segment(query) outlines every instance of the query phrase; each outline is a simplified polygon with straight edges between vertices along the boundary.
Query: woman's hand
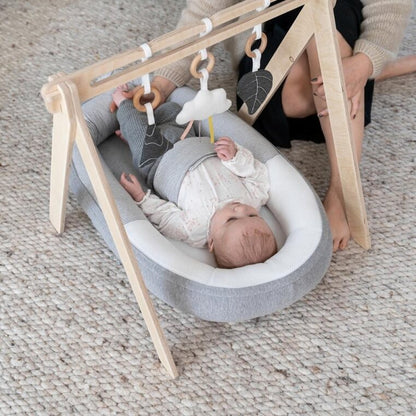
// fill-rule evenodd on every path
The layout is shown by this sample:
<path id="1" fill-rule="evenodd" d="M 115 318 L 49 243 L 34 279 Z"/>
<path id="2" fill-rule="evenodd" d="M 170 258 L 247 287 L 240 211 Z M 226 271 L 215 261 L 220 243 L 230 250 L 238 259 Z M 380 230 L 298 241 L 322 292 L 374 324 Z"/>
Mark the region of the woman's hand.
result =
<path id="1" fill-rule="evenodd" d="M 364 88 L 373 71 L 372 63 L 368 57 L 362 53 L 358 53 L 358 54 L 343 58 L 342 62 L 346 91 L 346 95 L 351 104 L 350 115 L 353 120 L 356 117 L 358 110 L 364 99 Z M 322 76 L 320 75 L 311 81 L 314 94 L 324 100 L 325 100 L 325 94 Z M 321 116 L 328 116 L 328 109 L 326 108 L 317 115 Z"/>
<path id="2" fill-rule="evenodd" d="M 165 102 L 171 93 L 176 89 L 176 85 L 169 80 L 163 77 L 159 76 L 155 76 L 151 82 L 151 86 L 157 88 L 160 93 L 161 97 L 160 101 L 158 106 Z M 113 95 L 113 101 L 110 106 L 110 111 L 113 112 L 117 109 L 122 101 L 126 99 L 132 99 L 137 91 L 143 87 L 140 85 L 130 90 L 129 91 L 126 83 L 116 89 Z M 142 96 L 140 100 L 142 104 L 146 104 L 148 102 L 152 102 L 154 98 L 154 94 L 150 93 Z"/>
<path id="3" fill-rule="evenodd" d="M 110 112 L 113 112 L 120 106 L 121 102 L 127 99 L 126 94 L 128 94 L 128 88 L 127 84 L 123 84 L 123 85 L 118 86 L 114 91 L 112 95 L 113 100 L 110 105 Z"/>
<path id="4" fill-rule="evenodd" d="M 176 85 L 172 82 L 165 78 L 160 76 L 155 76 L 151 83 L 151 87 L 155 87 L 159 91 L 160 95 L 160 101 L 158 105 L 159 106 L 164 103 L 172 92 L 176 89 Z M 154 98 L 154 94 L 152 93 L 142 95 L 140 102 L 144 105 L 149 102 L 151 103 Z M 137 86 L 132 90 L 126 93 L 125 94 L 126 98 L 132 99 L 135 94 L 142 86 Z"/>
<path id="5" fill-rule="evenodd" d="M 166 78 L 159 76 L 155 76 L 152 80 L 151 84 L 152 86 L 157 88 L 161 95 L 161 101 L 159 105 L 165 102 L 171 93 L 176 89 L 176 85 L 171 81 Z"/>

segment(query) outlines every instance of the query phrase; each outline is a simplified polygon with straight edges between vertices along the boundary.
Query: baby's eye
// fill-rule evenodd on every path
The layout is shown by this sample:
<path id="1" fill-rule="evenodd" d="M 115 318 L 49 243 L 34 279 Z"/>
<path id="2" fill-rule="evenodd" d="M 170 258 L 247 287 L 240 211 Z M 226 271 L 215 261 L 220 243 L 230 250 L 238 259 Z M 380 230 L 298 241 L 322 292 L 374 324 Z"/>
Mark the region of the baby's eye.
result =
<path id="1" fill-rule="evenodd" d="M 229 222 L 233 221 L 237 219 L 236 217 L 231 217 L 229 218 L 228 218 L 227 222 Z"/>
<path id="2" fill-rule="evenodd" d="M 249 217 L 256 217 L 259 215 L 255 214 L 250 214 Z"/>

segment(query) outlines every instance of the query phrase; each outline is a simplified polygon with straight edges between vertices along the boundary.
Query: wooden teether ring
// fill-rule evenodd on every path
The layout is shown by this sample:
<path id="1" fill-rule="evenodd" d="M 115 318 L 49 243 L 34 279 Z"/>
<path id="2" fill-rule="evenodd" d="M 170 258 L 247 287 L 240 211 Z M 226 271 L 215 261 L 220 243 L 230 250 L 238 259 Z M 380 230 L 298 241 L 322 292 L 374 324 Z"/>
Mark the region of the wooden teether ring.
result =
<path id="1" fill-rule="evenodd" d="M 256 39 L 256 35 L 254 32 L 248 39 L 245 46 L 245 52 L 247 56 L 251 58 L 255 58 L 256 57 L 255 53 L 251 50 L 251 48 Z M 267 37 L 264 32 L 263 34 L 262 32 L 261 39 L 261 43 L 258 49 L 261 53 L 263 53 L 267 45 Z"/>
<path id="2" fill-rule="evenodd" d="M 199 79 L 203 77 L 202 73 L 197 71 L 198 66 L 202 59 L 201 54 L 197 54 L 199 55 L 196 55 L 191 64 L 190 69 L 192 76 Z M 213 54 L 209 52 L 207 54 L 208 63 L 206 69 L 209 72 L 207 73 L 211 72 L 215 64 L 215 58 Z"/>
<path id="3" fill-rule="evenodd" d="M 139 111 L 144 112 L 146 112 L 146 106 L 141 103 L 141 99 L 144 94 L 144 87 L 142 86 L 141 88 L 137 90 L 133 97 L 133 104 L 135 108 Z M 161 95 L 158 89 L 157 88 L 152 86 L 150 92 L 154 94 L 154 98 L 151 102 L 152 108 L 155 109 L 160 103 L 161 99 Z"/>

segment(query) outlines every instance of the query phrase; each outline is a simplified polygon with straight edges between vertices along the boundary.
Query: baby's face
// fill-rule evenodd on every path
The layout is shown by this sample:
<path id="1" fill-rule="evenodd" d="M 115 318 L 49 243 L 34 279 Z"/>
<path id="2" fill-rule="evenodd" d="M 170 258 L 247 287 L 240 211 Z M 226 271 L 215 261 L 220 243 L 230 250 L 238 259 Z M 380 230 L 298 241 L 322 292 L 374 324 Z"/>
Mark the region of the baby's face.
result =
<path id="1" fill-rule="evenodd" d="M 209 241 L 214 241 L 220 239 L 224 242 L 228 240 L 231 246 L 233 239 L 238 239 L 243 232 L 250 231 L 256 229 L 265 232 L 270 232 L 270 228 L 254 207 L 238 202 L 231 202 L 215 212 L 211 220 L 209 236 Z"/>

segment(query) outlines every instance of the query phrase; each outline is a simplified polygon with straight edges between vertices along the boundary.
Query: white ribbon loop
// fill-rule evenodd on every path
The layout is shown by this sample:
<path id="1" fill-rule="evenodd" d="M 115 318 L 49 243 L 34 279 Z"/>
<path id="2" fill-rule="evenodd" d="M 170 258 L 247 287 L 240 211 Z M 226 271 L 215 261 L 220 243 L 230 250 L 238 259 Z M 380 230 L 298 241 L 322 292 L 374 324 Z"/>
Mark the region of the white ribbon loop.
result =
<path id="1" fill-rule="evenodd" d="M 147 116 L 148 121 L 148 125 L 152 125 L 155 124 L 154 114 L 153 110 L 152 105 L 151 103 L 146 103 L 145 105 Z M 149 74 L 146 74 L 141 77 L 142 85 L 144 89 L 144 94 L 148 94 L 151 93 L 151 87 Z M 144 51 L 145 57 L 142 58 L 141 61 L 144 62 L 149 58 L 152 57 L 152 52 L 150 46 L 146 43 L 140 44 L 140 48 Z"/>

